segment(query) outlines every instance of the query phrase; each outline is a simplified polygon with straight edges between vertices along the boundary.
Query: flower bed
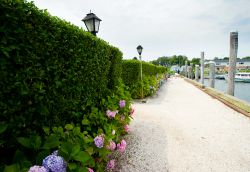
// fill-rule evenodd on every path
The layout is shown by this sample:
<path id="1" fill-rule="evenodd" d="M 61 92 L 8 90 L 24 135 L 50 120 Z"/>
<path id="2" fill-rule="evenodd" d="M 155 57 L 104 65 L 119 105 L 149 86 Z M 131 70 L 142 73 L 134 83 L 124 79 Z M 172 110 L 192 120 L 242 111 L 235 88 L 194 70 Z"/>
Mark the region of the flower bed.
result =
<path id="1" fill-rule="evenodd" d="M 112 96 L 108 96 L 107 100 L 103 100 L 103 106 L 106 111 L 101 111 L 94 107 L 93 108 L 91 113 L 84 116 L 82 120 L 78 123 L 71 123 L 67 124 L 63 127 L 42 127 L 46 135 L 44 138 L 38 135 L 28 138 L 19 137 L 19 143 L 23 146 L 22 150 L 23 152 L 19 151 L 17 163 L 5 167 L 5 171 L 10 171 L 15 172 L 19 171 L 38 172 L 63 172 L 86 171 L 90 172 L 97 171 L 105 171 L 103 170 L 112 171 L 115 167 L 116 161 L 111 155 L 117 151 L 120 153 L 124 153 L 126 149 L 126 141 L 120 138 L 121 136 L 126 134 L 129 130 L 129 124 L 135 110 L 131 105 L 131 100 L 127 91 L 124 91 L 125 86 L 121 84 L 116 90 Z M 35 151 L 35 156 L 33 161 L 23 154 L 28 151 L 30 153 Z M 32 144 L 36 144 L 36 150 L 30 148 Z"/>

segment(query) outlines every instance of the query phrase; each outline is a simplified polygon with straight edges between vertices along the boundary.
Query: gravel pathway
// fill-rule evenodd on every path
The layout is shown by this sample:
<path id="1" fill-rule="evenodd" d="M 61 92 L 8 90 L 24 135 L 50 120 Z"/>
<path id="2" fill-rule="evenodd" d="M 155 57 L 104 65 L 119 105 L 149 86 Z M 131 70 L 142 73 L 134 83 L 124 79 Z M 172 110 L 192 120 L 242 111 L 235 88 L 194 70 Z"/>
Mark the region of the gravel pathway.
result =
<path id="1" fill-rule="evenodd" d="M 162 172 L 234 172 L 245 172 L 250 171 L 250 119 L 231 109 L 180 78 L 171 78 L 161 89 L 156 97 L 149 99 L 146 104 L 136 103 L 134 105 L 136 109 L 135 118 L 130 127 L 130 133 L 126 136 L 127 144 L 127 149 L 125 153 L 119 157 L 118 165 L 115 172 L 149 172 L 153 171 Z"/>

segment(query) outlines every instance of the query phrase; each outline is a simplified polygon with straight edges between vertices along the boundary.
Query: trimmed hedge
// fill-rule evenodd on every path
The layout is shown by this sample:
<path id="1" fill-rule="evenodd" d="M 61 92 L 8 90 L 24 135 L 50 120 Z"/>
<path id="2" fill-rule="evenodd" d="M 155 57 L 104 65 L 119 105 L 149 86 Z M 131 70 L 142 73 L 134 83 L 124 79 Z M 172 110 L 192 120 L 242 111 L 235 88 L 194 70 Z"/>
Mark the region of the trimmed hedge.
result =
<path id="1" fill-rule="evenodd" d="M 123 81 L 126 85 L 130 85 L 140 80 L 140 64 L 141 62 L 138 60 L 123 60 L 122 63 L 122 77 Z M 142 67 L 143 76 L 155 76 L 158 74 L 166 73 L 167 69 L 165 67 L 161 66 L 157 66 L 151 63 L 146 62 L 142 62 Z"/>
<path id="2" fill-rule="evenodd" d="M 130 91 L 133 98 L 139 98 L 141 94 L 141 85 L 140 72 L 140 68 L 141 62 L 138 60 L 123 60 L 122 63 L 122 78 L 125 85 L 128 86 Z M 150 93 L 150 86 L 155 88 L 158 87 L 159 80 L 164 76 L 163 74 L 167 72 L 167 68 L 166 68 L 162 66 L 157 66 L 151 63 L 146 62 L 142 62 L 143 83 L 143 86 L 144 96 L 148 96 Z M 157 77 L 158 74 L 158 79 Z"/>
<path id="3" fill-rule="evenodd" d="M 121 73 L 122 53 L 116 48 L 110 45 L 106 42 L 59 18 L 50 16 L 46 11 L 40 10 L 31 3 L 20 0 L 6 0 L 0 2 L 0 33 L 1 37 L 0 46 L 0 114 L 1 118 L 0 127 L 0 155 L 13 155 L 15 150 L 19 148 L 17 141 L 17 137 L 28 137 L 38 133 L 42 135 L 44 126 L 51 128 L 54 126 L 63 126 L 68 123 L 77 123 L 82 120 L 84 115 L 92 113 L 93 107 L 103 110 L 103 99 L 107 97 L 116 89 Z M 11 156 L 1 156 L 0 161 L 7 164 L 11 162 Z M 93 133 L 97 132 L 98 128 L 93 128 Z"/>

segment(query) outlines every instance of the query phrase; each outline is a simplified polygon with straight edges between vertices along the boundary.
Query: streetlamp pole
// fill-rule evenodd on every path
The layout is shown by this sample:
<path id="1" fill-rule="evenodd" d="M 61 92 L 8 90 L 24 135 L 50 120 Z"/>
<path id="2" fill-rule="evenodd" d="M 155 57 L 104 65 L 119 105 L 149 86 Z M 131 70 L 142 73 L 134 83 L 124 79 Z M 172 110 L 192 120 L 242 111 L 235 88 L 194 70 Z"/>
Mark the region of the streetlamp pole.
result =
<path id="1" fill-rule="evenodd" d="M 141 55 L 143 47 L 140 45 L 137 47 L 138 55 L 139 53 L 140 65 L 140 69 L 141 83 L 141 99 L 143 99 L 143 85 L 142 70 L 142 60 Z"/>
<path id="2" fill-rule="evenodd" d="M 141 54 L 139 55 L 140 61 L 140 68 L 141 82 L 141 99 L 143 99 L 143 85 L 142 72 L 142 63 Z"/>

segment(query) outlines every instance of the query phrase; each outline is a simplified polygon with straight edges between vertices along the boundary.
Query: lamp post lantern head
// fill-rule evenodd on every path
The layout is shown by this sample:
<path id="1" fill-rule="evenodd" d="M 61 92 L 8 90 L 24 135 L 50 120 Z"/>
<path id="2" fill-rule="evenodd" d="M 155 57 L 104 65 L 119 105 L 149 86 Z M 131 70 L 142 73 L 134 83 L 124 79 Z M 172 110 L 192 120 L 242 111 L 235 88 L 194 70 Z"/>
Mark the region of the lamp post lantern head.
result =
<path id="1" fill-rule="evenodd" d="M 86 26 L 88 31 L 92 33 L 93 35 L 97 35 L 95 34 L 98 33 L 99 29 L 99 27 L 101 19 L 96 16 L 95 14 L 90 12 L 91 13 L 88 13 L 86 17 L 83 19 L 81 20 L 84 22 Z"/>
<path id="2" fill-rule="evenodd" d="M 143 48 L 140 44 L 137 48 L 137 51 L 139 55 L 141 55 Z"/>

